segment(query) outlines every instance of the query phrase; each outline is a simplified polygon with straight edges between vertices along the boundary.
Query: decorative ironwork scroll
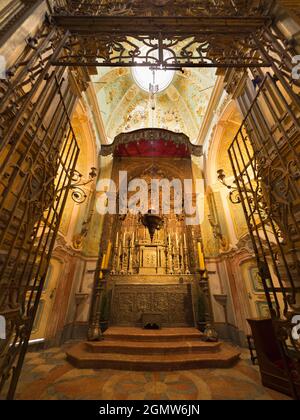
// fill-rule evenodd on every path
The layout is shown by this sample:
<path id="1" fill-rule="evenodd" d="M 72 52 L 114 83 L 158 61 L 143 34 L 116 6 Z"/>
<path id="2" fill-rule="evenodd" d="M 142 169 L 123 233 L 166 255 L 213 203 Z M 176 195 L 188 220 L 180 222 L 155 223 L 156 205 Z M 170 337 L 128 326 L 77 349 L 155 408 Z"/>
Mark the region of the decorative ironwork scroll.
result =
<path id="1" fill-rule="evenodd" d="M 135 67 L 149 67 L 167 69 L 178 69 L 184 67 L 189 68 L 194 67 L 198 68 L 203 67 L 239 68 L 256 67 L 270 67 L 270 62 L 262 58 L 259 53 L 259 49 L 252 37 L 233 34 L 224 35 L 223 33 L 210 35 L 206 34 L 194 36 L 190 34 L 186 36 L 152 34 L 144 35 L 133 35 L 127 33 L 123 35 L 113 34 L 71 35 L 64 45 L 64 49 L 58 58 L 51 61 L 56 65 L 62 66 Z M 147 53 L 142 55 L 141 51 L 146 45 Z"/>
<path id="2" fill-rule="evenodd" d="M 161 35 L 160 33 L 143 35 L 133 35 L 128 31 L 125 35 L 113 34 L 72 34 L 64 45 L 64 49 L 58 58 L 53 60 L 53 64 L 63 66 L 98 66 L 123 67 L 144 66 L 158 68 L 209 67 L 237 68 L 254 67 L 270 67 L 270 62 L 262 58 L 259 53 L 259 48 L 249 34 L 243 35 L 218 33 L 197 35 Z M 141 50 L 146 46 L 147 52 L 143 54 Z"/>
<path id="3" fill-rule="evenodd" d="M 85 187 L 89 184 L 93 182 L 97 175 L 96 168 L 92 166 L 88 179 L 84 179 L 81 173 L 76 170 L 72 172 L 72 181 L 69 187 L 68 187 L 71 191 L 71 197 L 73 201 L 77 204 L 81 204 L 84 203 L 87 198 Z"/>

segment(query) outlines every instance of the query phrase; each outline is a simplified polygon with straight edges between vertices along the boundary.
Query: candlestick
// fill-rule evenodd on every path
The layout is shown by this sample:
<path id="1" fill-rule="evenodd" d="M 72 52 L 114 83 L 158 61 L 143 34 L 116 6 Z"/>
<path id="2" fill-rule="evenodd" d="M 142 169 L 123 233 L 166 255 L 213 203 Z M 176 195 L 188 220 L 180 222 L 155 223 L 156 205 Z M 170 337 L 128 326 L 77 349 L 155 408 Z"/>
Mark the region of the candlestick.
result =
<path id="1" fill-rule="evenodd" d="M 205 262 L 204 255 L 202 251 L 202 247 L 200 242 L 198 242 L 198 249 L 199 263 L 199 267 L 201 271 L 205 271 L 206 267 L 205 266 Z"/>
<path id="2" fill-rule="evenodd" d="M 121 243 L 119 243 L 117 249 L 117 258 L 116 267 L 116 271 L 119 272 L 120 268 L 120 259 L 121 247 Z"/>

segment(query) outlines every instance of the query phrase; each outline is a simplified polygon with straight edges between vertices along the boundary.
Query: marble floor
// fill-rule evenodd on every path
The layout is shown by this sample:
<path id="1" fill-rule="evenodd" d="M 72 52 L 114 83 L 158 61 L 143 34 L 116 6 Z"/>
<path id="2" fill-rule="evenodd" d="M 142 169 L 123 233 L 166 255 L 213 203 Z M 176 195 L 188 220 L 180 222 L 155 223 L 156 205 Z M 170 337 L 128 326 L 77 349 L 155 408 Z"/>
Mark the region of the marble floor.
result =
<path id="1" fill-rule="evenodd" d="M 286 400 L 290 398 L 264 387 L 260 384 L 260 378 L 258 368 L 251 365 L 247 351 L 243 349 L 241 359 L 233 368 L 225 369 L 211 369 L 187 370 L 172 372 L 141 372 L 110 370 L 76 369 L 65 360 L 64 348 L 53 348 L 38 352 L 28 352 L 17 390 L 16 399 L 23 400 L 86 400 L 90 399 L 103 400 L 190 400 Z"/>

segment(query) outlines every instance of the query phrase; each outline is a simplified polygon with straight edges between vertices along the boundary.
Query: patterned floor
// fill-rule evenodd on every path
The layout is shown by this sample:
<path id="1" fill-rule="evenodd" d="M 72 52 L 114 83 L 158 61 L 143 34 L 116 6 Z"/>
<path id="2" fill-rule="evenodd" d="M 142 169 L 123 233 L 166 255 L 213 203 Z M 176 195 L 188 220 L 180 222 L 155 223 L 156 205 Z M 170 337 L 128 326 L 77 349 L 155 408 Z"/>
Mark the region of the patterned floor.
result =
<path id="1" fill-rule="evenodd" d="M 132 399 L 145 400 L 149 399 L 174 400 L 273 400 L 289 399 L 288 397 L 263 387 L 260 382 L 258 368 L 252 366 L 249 360 L 248 352 L 242 351 L 241 361 L 233 368 L 227 369 L 207 369 L 173 372 L 138 372 L 107 370 L 80 370 L 73 367 L 66 361 L 63 349 L 59 348 L 53 348 L 42 352 L 28 353 L 17 391 L 16 399 L 53 400 L 85 400 L 90 399 L 105 400 L 128 400 Z"/>

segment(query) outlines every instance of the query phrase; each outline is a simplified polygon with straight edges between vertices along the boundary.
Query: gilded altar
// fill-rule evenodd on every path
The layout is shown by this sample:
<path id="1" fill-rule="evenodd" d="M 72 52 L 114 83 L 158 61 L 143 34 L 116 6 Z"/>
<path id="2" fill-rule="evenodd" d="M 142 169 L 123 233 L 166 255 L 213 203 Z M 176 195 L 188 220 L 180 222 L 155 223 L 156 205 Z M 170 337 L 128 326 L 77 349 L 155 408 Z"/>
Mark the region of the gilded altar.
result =
<path id="1" fill-rule="evenodd" d="M 161 315 L 161 325 L 170 327 L 187 326 L 193 326 L 195 322 L 194 309 L 194 298 L 196 291 L 196 276 L 190 273 L 190 265 L 186 235 L 181 222 L 171 215 L 164 221 L 163 228 L 156 232 L 152 242 L 146 228 L 137 216 L 127 215 L 126 219 L 122 222 L 116 238 L 117 240 L 114 247 L 112 261 L 112 269 L 107 279 L 108 287 L 112 289 L 110 320 L 111 325 L 128 326 L 143 326 L 142 318 L 145 313 L 156 313 Z"/>
<path id="2" fill-rule="evenodd" d="M 180 199 L 176 196 L 173 181 L 184 185 L 184 180 L 194 180 L 191 155 L 200 158 L 203 149 L 191 144 L 185 135 L 157 129 L 147 129 L 125 134 L 116 138 L 113 144 L 103 148 L 102 156 L 113 155 L 111 178 L 117 187 L 117 203 L 119 207 L 122 196 L 119 179 L 120 173 L 126 173 L 129 186 L 137 180 L 142 180 L 146 188 L 150 192 L 148 209 L 152 209 L 151 188 L 153 179 L 160 183 L 168 183 L 172 186 L 170 197 L 170 210 L 167 214 L 163 208 L 165 202 L 162 193 L 163 188 L 159 187 L 157 213 L 160 219 L 159 226 L 151 233 L 145 222 L 145 212 L 120 212 L 118 207 L 115 214 L 106 214 L 100 247 L 98 272 L 95 277 L 95 290 L 100 296 L 100 289 L 105 288 L 110 300 L 109 324 L 119 326 L 142 326 L 144 314 L 154 313 L 160 315 L 162 327 L 194 326 L 196 321 L 198 286 L 197 270 L 199 270 L 198 245 L 201 238 L 200 226 L 187 224 L 184 212 L 182 195 Z M 92 312 L 91 325 L 97 325 L 97 300 L 94 298 Z M 128 203 L 137 193 L 128 187 Z M 175 211 L 176 206 L 182 208 L 182 213 Z M 103 268 L 105 273 L 102 278 Z"/>
<path id="3" fill-rule="evenodd" d="M 155 233 L 152 241 L 146 228 L 142 223 L 139 217 L 128 215 L 126 219 L 122 224 L 118 233 L 114 248 L 112 274 L 129 275 L 137 274 L 142 275 L 190 274 L 188 253 L 186 235 L 180 221 L 177 221 L 175 216 L 170 215 L 164 219 L 163 228 Z M 173 233 L 169 233 L 169 226 L 173 225 Z"/>

